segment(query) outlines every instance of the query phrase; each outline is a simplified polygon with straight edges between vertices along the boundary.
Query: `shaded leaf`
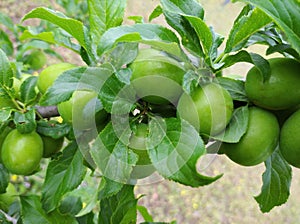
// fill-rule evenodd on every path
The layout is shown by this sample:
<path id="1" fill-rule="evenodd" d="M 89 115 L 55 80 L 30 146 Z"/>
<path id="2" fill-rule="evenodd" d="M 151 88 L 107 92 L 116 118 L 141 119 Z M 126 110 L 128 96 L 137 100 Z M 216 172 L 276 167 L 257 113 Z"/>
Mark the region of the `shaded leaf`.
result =
<path id="1" fill-rule="evenodd" d="M 77 143 L 71 142 L 63 151 L 63 155 L 55 160 L 52 160 L 49 164 L 47 169 L 45 181 L 42 188 L 42 201 L 43 207 L 47 213 L 48 212 L 55 210 L 58 206 L 63 196 L 68 192 L 76 188 L 82 181 L 84 177 L 86 172 L 86 168 L 83 164 L 83 157 L 81 153 L 76 144 Z"/>
<path id="2" fill-rule="evenodd" d="M 116 182 L 125 183 L 128 181 L 133 167 L 136 163 L 138 159 L 136 155 L 132 151 L 127 148 L 131 134 L 131 130 L 129 126 L 127 128 L 120 124 L 113 125 L 110 121 L 96 139 L 90 151 L 92 157 L 94 161 L 104 176 L 109 179 Z"/>
<path id="3" fill-rule="evenodd" d="M 111 197 L 104 199 L 103 198 L 100 202 L 100 211 L 98 221 L 98 223 L 107 224 L 117 223 L 124 224 L 134 224 L 136 223 L 137 213 L 136 209 L 137 201 L 134 194 L 134 186 L 130 185 L 124 185 L 120 192 L 119 193 Z"/>
<path id="4" fill-rule="evenodd" d="M 37 93 L 36 89 L 37 81 L 38 78 L 36 76 L 32 76 L 27 78 L 22 83 L 20 87 L 20 97 L 22 102 L 26 105 L 30 104 L 33 101 L 37 98 Z"/>
<path id="5" fill-rule="evenodd" d="M 292 177 L 292 170 L 289 164 L 285 161 L 280 152 L 278 147 L 269 158 L 265 162 L 266 169 L 262 177 L 263 185 L 261 189 L 261 193 L 254 198 L 259 204 L 261 211 L 265 213 L 269 211 L 276 206 L 283 204 L 287 201 L 290 194 L 290 188 Z"/>
<path id="6" fill-rule="evenodd" d="M 244 50 L 241 51 L 233 55 L 230 55 L 225 58 L 223 62 L 224 62 L 223 69 L 227 67 L 229 67 L 239 62 L 247 62 L 252 64 L 256 66 L 263 76 L 264 78 L 264 80 L 266 80 L 270 77 L 271 73 L 269 62 L 260 55 L 255 53 L 250 53 Z"/>
<path id="7" fill-rule="evenodd" d="M 147 148 L 149 148 L 149 155 L 152 162 L 159 174 L 168 179 L 193 187 L 197 187 L 207 185 L 219 179 L 222 175 L 219 175 L 215 177 L 210 177 L 199 174 L 196 169 L 196 164 L 200 156 L 204 155 L 206 152 L 204 144 L 197 131 L 186 121 L 175 118 L 168 118 L 159 122 L 156 118 L 151 120 L 149 126 L 149 137 L 147 143 Z"/>
<path id="8" fill-rule="evenodd" d="M 245 102 L 247 102 L 249 101 L 246 94 L 244 85 L 244 81 L 233 79 L 226 77 L 220 77 L 216 79 L 218 79 L 218 83 L 229 92 L 233 100 Z"/>
<path id="9" fill-rule="evenodd" d="M 24 113 L 19 111 L 14 112 L 14 116 L 13 120 L 16 126 L 17 130 L 21 133 L 29 133 L 35 130 L 36 128 L 36 117 L 35 110 L 36 109 L 32 108 L 30 109 Z"/>
<path id="10" fill-rule="evenodd" d="M 2 30 L 0 28 L 0 48 L 7 54 L 5 55 L 12 56 L 14 51 L 13 44 L 10 39 L 8 35 Z"/>
<path id="11" fill-rule="evenodd" d="M 246 132 L 248 127 L 248 121 L 249 115 L 248 106 L 243 106 L 245 107 L 240 107 L 235 110 L 229 123 L 224 132 L 218 135 L 213 137 L 215 139 L 224 142 L 231 143 L 235 143 L 239 142 L 239 141 Z"/>
<path id="12" fill-rule="evenodd" d="M 284 1 L 280 0 L 265 1 L 257 0 L 238 0 L 244 2 L 251 4 L 255 6 L 267 14 L 285 33 L 289 42 L 296 51 L 300 54 L 300 18 L 299 20 L 300 2 L 297 0 L 288 0 Z"/>
<path id="13" fill-rule="evenodd" d="M 5 193 L 6 191 L 6 189 L 9 183 L 9 173 L 7 169 L 6 169 L 2 163 L 0 163 L 0 194 Z"/>

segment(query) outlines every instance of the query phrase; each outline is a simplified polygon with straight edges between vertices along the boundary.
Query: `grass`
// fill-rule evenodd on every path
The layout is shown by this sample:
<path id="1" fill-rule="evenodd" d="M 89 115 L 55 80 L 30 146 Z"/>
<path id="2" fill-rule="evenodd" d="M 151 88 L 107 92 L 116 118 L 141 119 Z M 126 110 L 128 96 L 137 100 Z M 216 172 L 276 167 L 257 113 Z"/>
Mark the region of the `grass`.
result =
<path id="1" fill-rule="evenodd" d="M 177 220 L 178 223 L 226 224 L 245 223 L 269 224 L 274 223 L 279 224 L 284 223 L 291 224 L 300 222 L 300 214 L 298 211 L 298 205 L 300 201 L 300 173 L 298 169 L 293 169 L 293 178 L 290 197 L 287 203 L 279 207 L 274 208 L 270 213 L 264 214 L 260 212 L 259 207 L 253 197 L 259 194 L 262 183 L 261 176 L 264 171 L 264 164 L 253 167 L 242 167 L 232 162 L 224 156 L 217 156 L 212 161 L 208 167 L 204 169 L 206 163 L 212 159 L 210 155 L 199 161 L 199 170 L 203 173 L 210 175 L 225 174 L 222 178 L 211 185 L 195 189 L 172 182 L 159 180 L 151 184 L 141 184 L 136 187 L 136 194 L 146 194 L 140 199 L 139 203 L 148 207 L 150 212 L 156 221 L 168 221 Z M 234 4 L 230 3 L 224 6 L 224 0 L 214 0 L 206 1 L 202 0 L 201 2 L 206 12 L 206 19 L 209 24 L 213 25 L 216 31 L 222 35 L 227 36 L 233 23 L 243 4 L 238 3 Z M 49 5 L 49 1 L 27 1 L 22 1 L 22 5 L 17 1 L 0 1 L 0 11 L 8 14 L 13 17 L 15 22 L 19 22 L 21 17 L 34 6 L 41 5 Z M 128 4 L 126 16 L 133 15 L 142 15 L 147 22 L 147 17 L 157 4 L 158 0 L 145 1 L 137 0 L 128 0 Z M 228 69 L 225 73 L 232 74 L 245 75 L 249 65 L 243 63 Z M 154 22 L 164 24 L 163 18 L 159 16 Z M 252 50 L 262 52 L 262 48 L 255 48 Z M 80 60 L 71 56 L 71 60 Z M 70 56 L 64 56 L 68 61 Z M 131 23 L 128 19 L 125 23 Z M 141 216 L 138 221 L 142 221 Z"/>

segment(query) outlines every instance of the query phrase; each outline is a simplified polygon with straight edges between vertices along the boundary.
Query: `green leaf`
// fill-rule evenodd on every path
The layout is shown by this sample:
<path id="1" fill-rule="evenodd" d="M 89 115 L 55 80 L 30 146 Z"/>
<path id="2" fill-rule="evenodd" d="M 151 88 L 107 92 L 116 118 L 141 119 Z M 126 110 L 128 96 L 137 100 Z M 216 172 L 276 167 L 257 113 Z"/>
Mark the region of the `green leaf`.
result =
<path id="1" fill-rule="evenodd" d="M 104 109 L 112 114 L 128 114 L 132 109 L 136 100 L 135 95 L 136 95 L 135 91 L 132 86 L 133 85 L 127 85 L 123 82 L 118 79 L 116 75 L 112 75 L 106 80 L 105 81 L 99 93 L 99 97 L 103 105 Z"/>
<path id="2" fill-rule="evenodd" d="M 260 55 L 255 53 L 250 53 L 244 50 L 241 51 L 233 55 L 230 55 L 228 56 L 223 60 L 224 64 L 222 68 L 223 69 L 227 67 L 229 67 L 239 62 L 247 62 L 255 65 L 264 77 L 264 80 L 266 80 L 270 77 L 271 73 L 269 62 Z"/>
<path id="3" fill-rule="evenodd" d="M 36 89 L 37 81 L 37 77 L 35 76 L 30 76 L 32 77 L 28 77 L 24 82 L 23 81 L 20 87 L 20 97 L 22 102 L 26 105 L 30 104 L 33 101 L 37 98 L 37 93 Z"/>
<path id="4" fill-rule="evenodd" d="M 14 51 L 13 44 L 9 38 L 9 37 L 4 31 L 0 29 L 0 48 L 7 54 L 5 55 L 12 56 Z"/>
<path id="5" fill-rule="evenodd" d="M 42 40 L 49 43 L 54 44 L 58 43 L 55 40 L 54 33 L 52 32 L 43 32 L 36 34 L 35 34 L 28 30 L 26 30 L 21 34 L 20 39 L 22 41 L 24 41 L 28 39 L 35 39 Z"/>
<path id="6" fill-rule="evenodd" d="M 118 26 L 122 24 L 126 5 L 126 0 L 121 0 L 117 1 L 113 0 L 88 0 L 89 15 L 90 27 L 90 34 L 93 40 L 93 42 L 96 46 L 99 44 L 101 36 L 102 36 L 104 32 L 110 28 Z"/>
<path id="7" fill-rule="evenodd" d="M 8 121 L 11 115 L 13 110 L 10 108 L 1 108 L 0 115 L 0 124 L 4 122 Z"/>
<path id="8" fill-rule="evenodd" d="M 75 218 L 70 216 L 65 215 L 61 215 L 59 212 L 55 211 L 49 214 L 46 213 L 43 209 L 40 200 L 39 196 L 35 195 L 31 195 L 29 196 L 20 196 L 21 206 L 22 206 L 21 215 L 23 223 L 24 224 L 40 223 L 49 224 L 57 223 L 64 224 L 77 224 L 77 222 Z"/>
<path id="9" fill-rule="evenodd" d="M 63 73 L 56 79 L 54 83 L 46 92 L 40 100 L 40 104 L 44 106 L 51 105 L 56 105 L 61 102 L 68 100 L 72 95 L 75 90 L 93 90 L 98 92 L 101 87 L 104 83 L 106 79 L 111 76 L 113 70 L 103 67 L 80 67 L 73 69 L 69 70 Z"/>
<path id="10" fill-rule="evenodd" d="M 0 51 L 0 87 L 8 87 L 8 88 L 12 87 L 13 83 L 13 71 L 11 67 L 10 63 L 5 53 L 1 48 Z"/>
<path id="11" fill-rule="evenodd" d="M 195 72 L 191 70 L 190 70 L 186 72 L 183 78 L 183 82 L 182 85 L 184 91 L 189 94 L 198 86 L 199 79 L 199 75 Z"/>
<path id="12" fill-rule="evenodd" d="M 53 44 L 59 45 L 67 48 L 70 49 L 79 54 L 80 52 L 80 47 L 79 45 L 72 42 L 71 37 L 66 35 L 58 29 L 55 29 L 51 32 L 49 32 L 33 33 L 30 31 L 29 30 L 25 30 L 20 37 L 20 40 L 23 41 L 28 39 L 32 39 L 44 41 L 48 43 Z"/>
<path id="13" fill-rule="evenodd" d="M 20 199 L 22 208 L 21 212 L 22 216 L 22 220 L 24 224 L 40 223 L 51 224 L 51 223 L 46 213 L 42 208 L 42 206 L 40 202 L 40 198 L 36 195 L 32 195 L 30 196 L 20 196 Z"/>
<path id="14" fill-rule="evenodd" d="M 4 213 L 0 212 L 0 218 L 1 224 L 12 224 L 12 222 L 7 220 L 7 218 Z"/>
<path id="15" fill-rule="evenodd" d="M 197 34 L 203 50 L 203 52 L 206 57 L 209 57 L 213 44 L 213 34 L 212 34 L 210 29 L 204 21 L 200 18 L 192 16 L 184 15 L 184 16 L 189 22 Z"/>
<path id="16" fill-rule="evenodd" d="M 252 7 L 248 5 L 244 7 L 242 11 L 238 17 L 235 21 L 233 26 L 231 30 L 227 41 L 226 46 L 224 53 L 228 53 L 230 52 L 237 51 L 243 48 L 247 41 L 251 36 L 253 34 L 271 22 L 271 19 L 263 12 L 260 9 Z"/>
<path id="17" fill-rule="evenodd" d="M 105 32 L 101 38 L 100 42 L 98 46 L 98 54 L 101 55 L 107 52 L 112 50 L 119 42 L 136 42 L 150 45 L 151 46 L 167 52 L 179 58 L 184 59 L 186 58 L 182 51 L 179 45 L 179 41 L 177 37 L 171 30 L 159 25 L 155 24 L 134 24 L 136 25 L 128 26 L 124 25 L 119 27 L 112 28 Z"/>
<path id="18" fill-rule="evenodd" d="M 101 182 L 99 188 L 99 194 L 98 196 L 99 200 L 100 200 L 111 197 L 115 195 L 123 188 L 123 184 L 118 182 L 116 182 L 105 177 L 102 177 Z"/>
<path id="19" fill-rule="evenodd" d="M 16 127 L 20 133 L 29 133 L 35 130 L 36 128 L 36 117 L 35 110 L 34 108 L 30 108 L 29 110 L 24 113 L 19 111 L 16 111 L 14 114 L 14 120 L 13 120 L 16 126 Z"/>
<path id="20" fill-rule="evenodd" d="M 136 209 L 137 203 L 137 199 L 135 198 L 134 191 L 134 186 L 132 185 L 124 185 L 120 192 L 119 193 L 111 197 L 104 199 L 103 198 L 100 202 L 100 211 L 98 221 L 98 223 L 105 224 L 112 224 L 116 223 L 121 224 L 134 224 L 136 223 L 137 213 Z"/>
<path id="21" fill-rule="evenodd" d="M 153 218 L 150 214 L 145 206 L 137 205 L 137 209 L 142 216 L 146 223 L 147 222 L 153 222 Z"/>
<path id="22" fill-rule="evenodd" d="M 66 17 L 65 15 L 59 12 L 54 11 L 48 8 L 43 7 L 39 7 L 34 9 L 25 15 L 22 19 L 22 21 L 24 21 L 31 18 L 37 18 L 45 20 L 50 22 L 62 28 L 77 40 L 81 46 L 87 49 L 87 45 L 86 34 L 87 30 L 81 22 L 77 20 Z"/>
<path id="23" fill-rule="evenodd" d="M 152 162 L 159 174 L 168 179 L 193 187 L 197 187 L 207 185 L 220 178 L 223 175 L 219 175 L 215 177 L 209 177 L 199 174 L 196 169 L 196 165 L 199 157 L 205 154 L 206 152 L 204 144 L 197 131 L 186 121 L 175 118 L 168 118 L 164 120 L 151 119 L 149 126 L 149 137 L 147 143 L 147 148 L 149 148 L 149 155 Z"/>
<path id="24" fill-rule="evenodd" d="M 95 182 L 95 178 L 94 175 L 91 174 L 91 172 L 87 172 L 85 179 L 84 177 L 84 182 L 89 183 L 93 183 L 91 184 L 86 185 L 83 187 L 79 187 L 65 195 L 70 196 L 80 197 L 82 202 L 85 204 L 84 208 L 75 216 L 80 217 L 87 215 L 92 212 L 95 207 L 97 207 L 98 201 L 98 193 L 96 189 L 98 184 L 98 183 L 92 184 Z"/>
<path id="25" fill-rule="evenodd" d="M 244 81 L 235 79 L 233 79 L 226 77 L 221 77 L 217 78 L 219 84 L 229 92 L 233 100 L 245 102 L 247 102 L 249 101 L 246 94 L 244 84 L 245 86 Z"/>
<path id="26" fill-rule="evenodd" d="M 232 116 L 231 120 L 226 129 L 224 132 L 218 135 L 213 137 L 215 139 L 224 142 L 233 143 L 237 143 L 246 132 L 248 127 L 248 120 L 249 116 L 248 106 L 247 106 L 236 108 Z"/>
<path id="27" fill-rule="evenodd" d="M 121 43 L 117 45 L 117 46 L 110 54 L 110 61 L 115 68 L 119 69 L 123 66 L 132 62 L 136 57 L 138 53 L 138 44 L 136 43 Z"/>
<path id="28" fill-rule="evenodd" d="M 63 155 L 57 159 L 50 162 L 47 169 L 45 181 L 43 185 L 42 192 L 42 201 L 43 207 L 47 213 L 57 208 L 62 198 L 66 193 L 71 191 L 77 187 L 82 181 L 84 177 L 86 172 L 86 168 L 83 164 L 83 157 L 81 153 L 76 144 L 77 143 L 71 142 L 63 151 Z"/>
<path id="29" fill-rule="evenodd" d="M 300 2 L 297 0 L 284 0 L 286 1 L 278 0 L 267 1 L 255 0 L 238 0 L 247 3 L 254 5 L 268 15 L 283 31 L 286 35 L 289 42 L 296 51 L 300 54 L 300 18 L 299 20 Z M 258 22 L 260 21 L 255 21 Z"/>
<path id="30" fill-rule="evenodd" d="M 285 161 L 280 152 L 278 147 L 269 158 L 265 162 L 266 170 L 262 176 L 263 184 L 261 191 L 259 195 L 254 198 L 259 204 L 261 212 L 269 212 L 273 207 L 278 206 L 285 203 L 289 196 L 290 192 L 290 188 L 292 177 L 292 170 L 289 164 Z"/>
<path id="31" fill-rule="evenodd" d="M 77 224 L 89 224 L 94 223 L 94 216 L 95 216 L 93 212 L 91 212 L 87 214 L 76 218 L 77 222 L 79 223 Z"/>
<path id="32" fill-rule="evenodd" d="M 0 24 L 2 24 L 7 27 L 10 31 L 14 32 L 15 31 L 15 27 L 14 23 L 11 18 L 7 15 L 3 13 L 0 12 Z"/>
<path id="33" fill-rule="evenodd" d="M 68 135 L 68 134 L 71 130 L 71 126 L 65 123 L 60 123 L 54 120 L 47 121 L 43 120 L 41 120 L 37 122 L 37 126 L 36 131 L 40 134 L 51 137 L 51 138 L 58 139 Z"/>
<path id="34" fill-rule="evenodd" d="M 9 183 L 9 173 L 7 169 L 6 169 L 2 163 L 0 163 L 0 194 L 5 193 L 6 191 L 6 189 Z"/>
<path id="35" fill-rule="evenodd" d="M 82 202 L 80 197 L 72 196 L 66 196 L 61 202 L 59 206 L 58 211 L 63 215 L 69 215 L 74 216 L 79 213 L 79 212 L 82 208 Z"/>
<path id="36" fill-rule="evenodd" d="M 197 33 L 185 16 L 191 16 L 202 20 L 204 17 L 204 10 L 198 2 L 194 0 L 181 1 L 173 0 L 161 0 L 162 7 L 164 15 L 169 25 L 172 27 L 180 34 L 182 43 L 190 52 L 198 56 L 200 55 L 203 56 L 203 52 L 201 46 Z"/>
<path id="37" fill-rule="evenodd" d="M 109 179 L 118 182 L 123 183 L 127 183 L 128 180 L 132 171 L 132 168 L 136 163 L 138 159 L 136 154 L 129 150 L 127 146 L 132 132 L 129 126 L 127 128 L 122 125 L 124 124 L 118 124 L 114 125 L 110 121 L 96 139 L 90 151 L 92 157 L 94 161 L 104 176 Z M 117 131 L 121 131 L 120 133 Z"/>
<path id="38" fill-rule="evenodd" d="M 149 22 L 150 22 L 154 19 L 158 17 L 162 14 L 163 14 L 163 10 L 161 6 L 159 4 L 152 12 L 149 17 Z"/>

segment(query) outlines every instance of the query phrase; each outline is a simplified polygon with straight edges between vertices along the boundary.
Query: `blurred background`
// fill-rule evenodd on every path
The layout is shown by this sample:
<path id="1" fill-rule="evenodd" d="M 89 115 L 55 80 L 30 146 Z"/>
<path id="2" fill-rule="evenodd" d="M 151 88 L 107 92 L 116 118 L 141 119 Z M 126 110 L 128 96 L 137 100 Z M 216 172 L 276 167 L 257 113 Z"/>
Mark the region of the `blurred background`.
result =
<path id="1" fill-rule="evenodd" d="M 146 195 L 139 200 L 139 204 L 145 205 L 153 216 L 155 221 L 169 222 L 176 219 L 178 223 L 212 223 L 229 224 L 238 223 L 251 224 L 249 223 L 265 224 L 274 223 L 278 224 L 283 223 L 300 223 L 300 216 L 298 204 L 300 203 L 300 174 L 299 170 L 293 168 L 293 178 L 290 197 L 287 203 L 279 207 L 274 208 L 270 213 L 264 214 L 260 212 L 259 207 L 253 197 L 259 194 L 262 184 L 262 174 L 264 171 L 264 164 L 253 167 L 243 167 L 233 163 L 224 156 L 215 156 L 207 155 L 200 160 L 198 166 L 200 172 L 209 175 L 216 175 L 224 172 L 223 177 L 211 185 L 195 189 L 167 181 L 160 181 L 152 184 L 140 185 L 136 187 L 136 195 Z M 39 6 L 48 6 L 61 11 L 71 17 L 76 17 L 84 22 L 88 21 L 85 5 L 76 4 L 69 8 L 61 7 L 69 1 L 59 0 L 0 0 L 0 12 L 9 15 L 15 23 L 20 23 L 21 18 L 34 7 Z M 231 3 L 225 0 L 199 0 L 206 12 L 205 19 L 209 25 L 213 26 L 215 31 L 226 37 L 229 33 L 235 18 L 243 7 L 243 3 Z M 143 16 L 145 22 L 152 11 L 159 2 L 158 0 L 128 0 L 128 5 L 126 13 L 126 17 L 134 15 Z M 244 76 L 250 67 L 248 64 L 241 63 L 226 70 L 225 74 Z M 64 60 L 78 64 L 82 64 L 81 59 L 70 51 L 56 47 L 55 51 L 62 55 Z M 249 50 L 263 54 L 265 49 L 262 47 L 253 47 Z M 160 16 L 153 21 L 154 23 L 165 24 L 164 18 Z M 125 23 L 132 24 L 133 22 L 126 18 Z M 49 64 L 56 60 L 55 58 L 48 61 Z"/>

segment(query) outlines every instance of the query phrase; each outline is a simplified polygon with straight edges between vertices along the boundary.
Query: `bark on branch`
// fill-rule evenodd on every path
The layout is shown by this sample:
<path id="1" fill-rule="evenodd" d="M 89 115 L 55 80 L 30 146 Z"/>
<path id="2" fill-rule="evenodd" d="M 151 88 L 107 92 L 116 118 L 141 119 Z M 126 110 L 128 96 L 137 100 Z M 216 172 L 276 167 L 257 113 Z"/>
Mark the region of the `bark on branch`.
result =
<path id="1" fill-rule="evenodd" d="M 44 118 L 49 118 L 59 116 L 59 112 L 58 111 L 57 106 L 36 106 L 36 109 L 39 114 Z"/>

